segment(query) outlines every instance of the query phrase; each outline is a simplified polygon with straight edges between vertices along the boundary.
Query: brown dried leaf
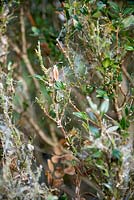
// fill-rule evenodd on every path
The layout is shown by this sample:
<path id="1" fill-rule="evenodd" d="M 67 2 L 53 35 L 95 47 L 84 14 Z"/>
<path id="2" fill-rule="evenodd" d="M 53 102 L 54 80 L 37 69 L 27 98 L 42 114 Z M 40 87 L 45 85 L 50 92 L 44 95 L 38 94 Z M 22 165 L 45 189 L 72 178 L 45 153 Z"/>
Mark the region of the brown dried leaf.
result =
<path id="1" fill-rule="evenodd" d="M 53 182 L 53 187 L 56 188 L 60 187 L 63 183 L 63 178 L 59 178 L 61 179 L 54 179 Z"/>
<path id="2" fill-rule="evenodd" d="M 54 147 L 54 153 L 57 155 L 62 155 L 62 151 L 60 147 L 59 146 L 55 146 L 57 147 Z"/>
<path id="3" fill-rule="evenodd" d="M 69 132 L 69 136 L 72 137 L 76 135 L 77 135 L 77 131 L 74 129 L 73 129 Z"/>
<path id="4" fill-rule="evenodd" d="M 54 173 L 55 177 L 58 178 L 58 179 L 63 177 L 64 175 L 64 173 L 61 167 L 57 167 Z"/>
<path id="5" fill-rule="evenodd" d="M 53 72 L 53 77 L 55 81 L 58 81 L 59 77 L 59 73 L 58 69 L 56 65 L 54 65 Z"/>
<path id="6" fill-rule="evenodd" d="M 51 160 L 49 158 L 48 161 L 47 160 L 49 170 L 53 173 L 54 171 L 54 166 Z"/>
<path id="7" fill-rule="evenodd" d="M 48 184 L 51 185 L 52 185 L 52 183 L 53 179 L 51 174 L 48 170 L 46 173 L 47 179 Z"/>
<path id="8" fill-rule="evenodd" d="M 17 166 L 17 158 L 15 156 L 11 161 L 10 165 L 9 165 L 11 172 L 15 171 L 13 172 L 18 171 Z"/>
<path id="9" fill-rule="evenodd" d="M 51 159 L 53 163 L 58 163 L 60 159 L 60 156 L 56 155 L 54 155 L 54 157 L 53 155 Z"/>
<path id="10" fill-rule="evenodd" d="M 27 182 L 28 180 L 28 176 L 25 174 L 23 174 L 22 177 L 22 181 Z"/>
<path id="11" fill-rule="evenodd" d="M 72 161 L 73 160 L 73 156 L 72 155 L 68 153 L 69 154 L 62 155 L 61 158 L 61 163 L 65 163 L 69 161 Z"/>
<path id="12" fill-rule="evenodd" d="M 49 56 L 50 54 L 50 50 L 47 43 L 41 43 L 40 47 L 41 45 L 42 54 Z"/>
<path id="13" fill-rule="evenodd" d="M 92 142 L 88 140 L 86 140 L 83 142 L 85 146 L 88 146 L 92 144 Z"/>
<path id="14" fill-rule="evenodd" d="M 62 140 L 61 138 L 59 142 L 62 146 L 66 145 L 66 140 L 62 138 Z"/>
<path id="15" fill-rule="evenodd" d="M 64 169 L 64 173 L 70 175 L 74 175 L 75 173 L 75 168 L 72 166 L 70 166 Z"/>
<path id="16" fill-rule="evenodd" d="M 68 153 L 69 154 L 65 154 L 64 157 L 64 159 L 68 161 L 72 161 L 73 157 L 73 155 Z"/>

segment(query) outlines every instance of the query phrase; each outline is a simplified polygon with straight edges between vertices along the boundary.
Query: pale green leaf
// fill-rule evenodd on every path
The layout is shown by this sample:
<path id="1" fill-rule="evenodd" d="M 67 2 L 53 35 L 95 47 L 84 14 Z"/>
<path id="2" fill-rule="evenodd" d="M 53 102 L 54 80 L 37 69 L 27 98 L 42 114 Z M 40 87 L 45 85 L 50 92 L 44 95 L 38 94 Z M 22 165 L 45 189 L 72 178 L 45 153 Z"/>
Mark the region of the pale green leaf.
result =
<path id="1" fill-rule="evenodd" d="M 107 112 L 109 108 L 109 99 L 107 97 L 102 103 L 100 107 L 100 112 L 103 114 L 107 113 Z"/>
<path id="2" fill-rule="evenodd" d="M 96 104 L 92 102 L 91 98 L 88 96 L 87 95 L 87 99 L 90 106 L 93 111 L 97 112 L 98 110 L 97 109 L 97 105 Z"/>
<path id="3" fill-rule="evenodd" d="M 119 126 L 112 126 L 107 129 L 107 133 L 111 133 L 118 130 Z"/>

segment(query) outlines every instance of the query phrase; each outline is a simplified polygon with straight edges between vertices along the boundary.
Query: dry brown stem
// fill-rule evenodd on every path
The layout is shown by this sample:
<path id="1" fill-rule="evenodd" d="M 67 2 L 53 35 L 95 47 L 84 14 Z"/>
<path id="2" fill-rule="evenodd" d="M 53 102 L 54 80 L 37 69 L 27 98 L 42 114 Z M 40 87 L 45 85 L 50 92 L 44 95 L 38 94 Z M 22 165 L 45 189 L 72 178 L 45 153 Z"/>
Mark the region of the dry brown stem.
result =
<path id="1" fill-rule="evenodd" d="M 30 75 L 32 76 L 36 89 L 39 90 L 40 86 L 38 81 L 36 81 L 38 80 L 34 78 L 35 73 L 36 74 L 28 57 L 27 50 L 27 44 L 25 30 L 24 16 L 24 12 L 23 8 L 21 8 L 20 17 L 21 30 L 22 42 L 22 50 L 19 48 L 17 44 L 13 43 L 14 42 L 9 39 L 9 43 L 18 56 L 22 59 L 23 59 L 24 62 Z"/>
<path id="2" fill-rule="evenodd" d="M 56 144 L 53 140 L 52 142 L 52 139 L 47 136 L 40 128 L 33 118 L 31 116 L 30 119 L 27 115 L 25 116 L 31 125 L 35 130 L 37 134 L 41 137 L 43 141 L 51 146 L 54 146 L 52 147 L 56 146 Z"/>
<path id="3" fill-rule="evenodd" d="M 126 69 L 124 65 L 122 65 L 122 71 L 123 73 L 130 83 L 132 87 L 134 87 L 134 83 Z"/>
<path id="4" fill-rule="evenodd" d="M 117 115 L 118 120 L 120 121 L 122 118 L 121 108 L 119 108 L 118 103 L 118 97 L 115 91 L 114 92 L 114 103 L 115 111 Z"/>

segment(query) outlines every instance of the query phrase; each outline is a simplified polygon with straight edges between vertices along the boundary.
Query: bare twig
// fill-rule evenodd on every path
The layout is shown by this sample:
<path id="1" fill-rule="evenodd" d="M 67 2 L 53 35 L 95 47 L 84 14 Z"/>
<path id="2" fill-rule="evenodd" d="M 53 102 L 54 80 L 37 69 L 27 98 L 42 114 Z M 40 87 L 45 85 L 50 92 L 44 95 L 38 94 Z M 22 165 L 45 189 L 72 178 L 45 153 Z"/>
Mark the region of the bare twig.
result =
<path id="1" fill-rule="evenodd" d="M 29 59 L 27 55 L 28 54 L 23 54 L 23 52 L 21 52 L 21 51 L 17 45 L 15 44 L 9 39 L 9 42 L 11 46 L 18 56 L 23 59 L 24 62 L 29 72 L 33 79 L 35 86 L 37 90 L 40 88 L 38 81 L 34 78 L 35 73 L 34 69 L 33 69 Z"/>
<path id="2" fill-rule="evenodd" d="M 66 139 L 66 135 L 67 136 L 66 132 L 63 127 L 61 123 L 61 120 L 60 119 L 57 121 L 50 116 L 44 108 L 43 109 L 43 110 L 46 116 L 55 123 L 56 123 L 56 124 L 63 134 Z"/>
<path id="3" fill-rule="evenodd" d="M 124 97 L 122 104 L 120 107 L 121 108 L 125 106 L 127 101 L 127 94 L 125 94 L 122 88 L 123 87 L 119 85 L 120 90 Z"/>
<path id="4" fill-rule="evenodd" d="M 29 10 L 26 14 L 31 24 L 31 25 L 36 27 L 36 23 L 31 13 L 30 12 Z"/>
<path id="5" fill-rule="evenodd" d="M 76 177 L 76 182 L 75 195 L 75 200 L 80 200 L 81 199 L 80 194 L 81 180 L 78 174 Z"/>
<path id="6" fill-rule="evenodd" d="M 117 54 L 117 56 L 119 52 L 118 51 L 119 38 L 119 27 L 117 27 L 116 36 L 116 42 Z"/>
<path id="7" fill-rule="evenodd" d="M 39 83 L 37 80 L 37 79 L 34 78 L 35 72 L 29 59 L 27 53 L 27 45 L 25 31 L 24 15 L 23 7 L 22 9 L 21 7 L 20 20 L 21 26 L 22 42 L 22 50 L 16 45 L 18 44 L 13 43 L 9 38 L 9 43 L 18 56 L 23 59 L 24 62 L 26 66 L 28 71 L 32 77 L 36 88 L 38 90 L 40 88 Z"/>
<path id="8" fill-rule="evenodd" d="M 71 68 L 73 69 L 73 65 L 68 54 L 66 49 L 63 45 L 61 41 L 59 39 L 55 40 L 57 41 L 57 46 L 65 56 L 67 58 Z"/>
<path id="9" fill-rule="evenodd" d="M 24 16 L 24 12 L 23 7 L 21 7 L 20 18 L 21 29 L 22 39 L 22 57 L 25 63 L 30 74 L 33 78 L 34 83 L 37 89 L 41 88 L 40 87 L 38 82 L 34 77 L 34 73 L 35 75 L 34 69 L 33 69 L 30 61 L 27 54 L 27 45 L 26 38 L 25 29 Z"/>
<path id="10" fill-rule="evenodd" d="M 104 114 L 104 116 L 110 120 L 115 124 L 117 123 L 116 120 L 109 116 L 110 115 Z"/>
<path id="11" fill-rule="evenodd" d="M 29 122 L 35 130 L 38 135 L 43 139 L 43 141 L 50 145 L 54 147 L 56 144 L 56 143 L 52 141 L 52 139 L 47 136 L 40 128 L 33 118 L 31 116 L 30 119 L 27 115 L 25 116 Z"/>
<path id="12" fill-rule="evenodd" d="M 54 143 L 58 143 L 58 139 L 57 139 L 55 131 L 54 126 L 55 125 L 51 124 L 48 126 L 50 127 L 50 131 L 52 138 L 54 142 Z"/>
<path id="13" fill-rule="evenodd" d="M 123 73 L 130 83 L 133 88 L 134 86 L 134 82 L 131 78 L 124 65 L 122 65 L 122 71 Z"/>
<path id="14" fill-rule="evenodd" d="M 20 12 L 20 20 L 21 28 L 22 42 L 22 48 L 23 54 L 27 54 L 27 47 L 26 49 L 27 45 L 26 40 L 25 29 L 24 16 L 24 12 L 23 7 L 21 7 Z"/>
<path id="15" fill-rule="evenodd" d="M 118 103 L 118 98 L 116 93 L 114 91 L 114 105 L 117 116 L 118 120 L 120 121 L 122 119 L 121 108 L 119 108 Z"/>
<path id="16" fill-rule="evenodd" d="M 105 196 L 101 189 L 100 189 L 98 185 L 97 185 L 92 181 L 91 181 L 86 177 L 81 176 L 81 180 L 91 187 L 92 188 L 96 190 L 100 197 L 100 199 L 104 199 Z"/>

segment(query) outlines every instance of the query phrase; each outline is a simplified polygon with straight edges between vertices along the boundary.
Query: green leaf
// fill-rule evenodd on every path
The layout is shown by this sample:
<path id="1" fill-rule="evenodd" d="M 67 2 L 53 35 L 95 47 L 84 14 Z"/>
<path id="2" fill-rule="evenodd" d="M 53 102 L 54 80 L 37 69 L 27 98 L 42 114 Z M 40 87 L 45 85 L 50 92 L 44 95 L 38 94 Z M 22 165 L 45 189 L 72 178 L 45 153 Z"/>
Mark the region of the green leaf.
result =
<path id="1" fill-rule="evenodd" d="M 91 133 L 95 138 L 99 138 L 101 135 L 100 136 L 100 131 L 97 127 L 91 126 L 89 126 L 89 129 Z"/>
<path id="2" fill-rule="evenodd" d="M 95 18 L 97 18 L 101 17 L 102 13 L 100 11 L 96 11 L 96 13 L 95 11 L 93 15 L 91 15 Z"/>
<path id="3" fill-rule="evenodd" d="M 88 123 L 84 122 L 83 121 L 82 125 L 88 133 L 89 130 L 89 126 Z"/>
<path id="4" fill-rule="evenodd" d="M 119 149 L 113 149 L 112 153 L 112 157 L 119 160 L 121 159 L 122 155 Z"/>
<path id="5" fill-rule="evenodd" d="M 78 18 L 77 15 L 74 15 L 73 20 L 74 27 L 78 30 L 82 30 L 82 24 L 80 23 Z"/>
<path id="6" fill-rule="evenodd" d="M 66 194 L 63 194 L 60 198 L 60 200 L 68 200 L 68 198 Z"/>
<path id="7" fill-rule="evenodd" d="M 125 48 L 127 51 L 134 51 L 134 47 L 132 46 L 126 45 Z"/>
<path id="8" fill-rule="evenodd" d="M 52 103 L 52 100 L 50 94 L 49 96 L 49 92 L 46 87 L 42 84 L 40 84 L 40 89 L 41 93 L 45 100 L 46 100 L 50 103 Z"/>
<path id="9" fill-rule="evenodd" d="M 65 90 L 65 88 L 66 88 L 64 83 L 60 81 L 56 81 L 54 87 L 55 89 L 60 90 Z"/>
<path id="10" fill-rule="evenodd" d="M 90 106 L 93 111 L 97 112 L 98 110 L 97 109 L 97 105 L 93 103 L 90 97 L 88 96 L 87 95 L 87 99 Z"/>
<path id="11" fill-rule="evenodd" d="M 57 196 L 49 195 L 48 194 L 47 200 L 58 200 L 58 197 Z"/>
<path id="12" fill-rule="evenodd" d="M 124 24 L 124 28 L 128 28 L 133 25 L 134 25 L 134 16 L 133 15 L 129 15 L 131 16 L 125 18 L 122 22 Z"/>
<path id="13" fill-rule="evenodd" d="M 100 111 L 102 115 L 106 113 L 107 113 L 107 112 L 109 108 L 109 99 L 107 97 L 102 103 L 99 110 L 100 110 Z"/>
<path id="14" fill-rule="evenodd" d="M 94 88 L 93 86 L 86 86 L 86 90 L 88 94 L 91 94 L 93 92 Z"/>
<path id="15" fill-rule="evenodd" d="M 120 83 L 122 80 L 122 72 L 120 72 L 117 78 L 117 79 Z"/>
<path id="16" fill-rule="evenodd" d="M 92 158 L 101 158 L 102 156 L 102 152 L 100 150 L 96 149 L 96 153 L 95 151 L 92 155 Z"/>
<path id="17" fill-rule="evenodd" d="M 97 93 L 96 97 L 101 98 L 107 97 L 107 92 L 106 91 L 101 89 L 97 89 L 96 92 Z"/>
<path id="18" fill-rule="evenodd" d="M 44 82 L 44 78 L 43 80 L 44 77 L 40 75 L 36 74 L 34 74 L 34 77 L 39 80 Z"/>
<path id="19" fill-rule="evenodd" d="M 97 4 L 98 10 L 103 10 L 103 8 L 106 8 L 106 4 L 105 4 L 101 1 L 97 2 Z"/>
<path id="20" fill-rule="evenodd" d="M 97 119 L 94 113 L 90 111 L 90 107 L 89 110 L 87 107 L 86 111 L 90 119 L 96 122 L 97 120 Z"/>
<path id="21" fill-rule="evenodd" d="M 107 183 L 103 183 L 104 186 L 111 191 L 112 194 L 113 192 L 113 190 L 111 185 Z"/>
<path id="22" fill-rule="evenodd" d="M 102 170 L 104 175 L 108 177 L 109 177 L 109 173 L 105 166 L 97 164 L 96 165 L 97 167 Z"/>
<path id="23" fill-rule="evenodd" d="M 117 3 L 111 1 L 107 3 L 111 6 L 110 7 L 115 11 L 113 12 L 119 13 L 120 11 L 120 9 Z"/>
<path id="24" fill-rule="evenodd" d="M 13 62 L 9 61 L 7 67 L 8 71 L 12 70 L 12 63 Z"/>
<path id="25" fill-rule="evenodd" d="M 49 114 L 52 118 L 56 118 L 56 114 L 54 110 L 50 110 L 49 113 Z"/>
<path id="26" fill-rule="evenodd" d="M 129 106 L 127 105 L 126 104 L 125 111 L 126 116 L 130 115 L 129 114 Z"/>
<path id="27" fill-rule="evenodd" d="M 87 15 L 88 14 L 88 10 L 86 6 L 83 6 L 80 10 L 80 11 L 83 15 Z"/>
<path id="28" fill-rule="evenodd" d="M 121 129 L 125 130 L 125 129 L 129 127 L 130 124 L 128 120 L 124 117 L 122 117 L 122 119 L 120 121 L 120 125 Z"/>
<path id="29" fill-rule="evenodd" d="M 110 66 L 111 62 L 112 61 L 108 58 L 105 58 L 102 63 L 103 67 L 106 68 Z"/>
<path id="30" fill-rule="evenodd" d="M 84 120 L 88 120 L 88 115 L 84 112 L 73 112 L 74 115 L 79 118 Z"/>
<path id="31" fill-rule="evenodd" d="M 120 135 L 124 138 L 122 139 L 127 139 L 129 137 L 129 133 L 128 132 L 124 132 Z"/>
<path id="32" fill-rule="evenodd" d="M 111 133 L 118 130 L 119 128 L 119 126 L 112 126 L 107 129 L 107 133 Z"/>
<path id="33" fill-rule="evenodd" d="M 133 13 L 134 12 L 134 8 L 126 8 L 123 12 L 124 15 L 130 14 L 129 15 Z"/>
<path id="34" fill-rule="evenodd" d="M 40 32 L 40 31 L 37 27 L 33 26 L 32 29 L 32 33 L 33 31 L 34 36 L 39 36 Z"/>
<path id="35" fill-rule="evenodd" d="M 82 24 L 79 22 L 78 22 L 75 27 L 77 30 L 81 31 L 82 29 Z"/>

